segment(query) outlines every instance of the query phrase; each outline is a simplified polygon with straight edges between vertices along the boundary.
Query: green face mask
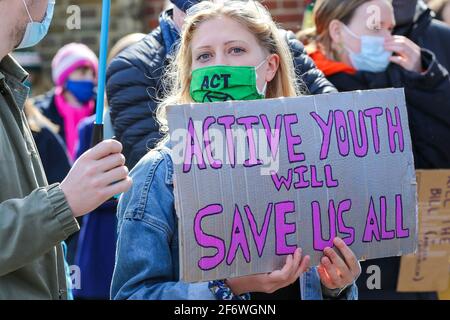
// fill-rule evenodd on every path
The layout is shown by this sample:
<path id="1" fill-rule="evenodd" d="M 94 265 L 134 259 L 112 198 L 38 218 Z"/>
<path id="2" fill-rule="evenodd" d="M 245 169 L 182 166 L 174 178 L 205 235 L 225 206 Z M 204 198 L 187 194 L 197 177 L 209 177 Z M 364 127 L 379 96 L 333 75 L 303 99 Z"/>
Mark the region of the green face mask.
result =
<path id="1" fill-rule="evenodd" d="M 265 87 L 261 94 L 257 88 L 256 81 L 257 75 L 256 71 L 266 60 L 266 58 L 258 67 L 250 66 L 210 66 L 196 69 L 192 73 L 192 77 L 190 87 L 190 94 L 193 100 L 200 103 L 209 102 L 216 102 L 232 100 L 253 100 L 265 98 Z"/>

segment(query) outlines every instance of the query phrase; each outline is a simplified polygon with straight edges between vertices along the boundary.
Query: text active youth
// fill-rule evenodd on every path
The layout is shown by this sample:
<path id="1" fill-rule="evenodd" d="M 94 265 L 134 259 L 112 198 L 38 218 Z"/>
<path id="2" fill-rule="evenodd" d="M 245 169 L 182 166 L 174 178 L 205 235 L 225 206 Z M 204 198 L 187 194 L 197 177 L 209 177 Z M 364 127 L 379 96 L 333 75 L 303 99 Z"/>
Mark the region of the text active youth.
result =
<path id="1" fill-rule="evenodd" d="M 212 144 L 208 130 L 220 125 L 225 132 L 228 157 L 232 168 L 236 167 L 236 155 L 233 131 L 239 126 L 245 129 L 248 152 L 248 158 L 243 163 L 244 167 L 263 166 L 264 162 L 258 158 L 254 134 L 254 128 L 258 125 L 263 126 L 267 139 L 267 146 L 274 160 L 279 150 L 281 134 L 285 134 L 288 161 L 292 164 L 307 161 L 305 154 L 295 150 L 301 148 L 302 136 L 293 134 L 293 127 L 300 122 L 296 114 L 280 114 L 276 116 L 272 125 L 266 115 L 262 114 L 258 116 L 248 116 L 236 118 L 233 114 L 218 117 L 208 116 L 202 123 L 203 135 L 200 140 L 195 130 L 193 120 L 189 118 L 185 158 L 183 164 L 183 173 L 188 173 L 194 164 L 201 170 L 222 168 L 223 164 L 220 159 L 214 159 Z M 275 203 L 268 203 L 262 225 L 258 228 L 253 211 L 247 204 L 240 208 L 236 205 L 233 215 L 231 239 L 228 251 L 225 245 L 225 241 L 219 237 L 205 233 L 202 227 L 202 220 L 208 217 L 223 214 L 223 207 L 219 204 L 211 204 L 199 209 L 194 220 L 194 233 L 197 243 L 203 248 L 216 248 L 216 255 L 202 257 L 198 264 L 201 270 L 212 270 L 224 261 L 228 266 L 232 264 L 240 247 L 246 262 L 251 261 L 249 244 L 253 242 L 256 246 L 258 257 L 262 256 L 269 227 L 270 219 L 274 220 L 275 236 L 275 254 L 280 255 L 293 254 L 297 246 L 286 244 L 286 236 L 297 232 L 297 225 L 293 223 L 286 223 L 286 216 L 296 212 L 295 201 L 287 201 Z M 378 155 L 381 151 L 379 121 L 385 121 L 387 130 L 389 153 L 404 152 L 404 135 L 398 107 L 390 108 L 373 107 L 357 112 L 336 110 L 330 111 L 327 118 L 323 118 L 316 112 L 310 112 L 311 119 L 321 129 L 322 137 L 319 160 L 327 160 L 331 144 L 334 138 L 339 156 L 346 157 L 352 152 L 356 157 L 365 158 L 370 151 Z M 404 238 L 410 237 L 408 229 L 403 227 L 403 207 L 401 194 L 397 194 L 392 200 L 395 205 L 395 228 L 389 231 L 386 226 L 388 207 L 388 200 L 384 195 L 376 199 L 370 198 L 365 227 L 361 241 L 368 242 Z M 355 242 L 355 229 L 344 223 L 343 215 L 352 209 L 352 199 L 346 199 L 336 203 L 333 199 L 328 202 L 328 219 L 336 223 L 329 223 L 329 240 L 323 239 L 321 217 L 322 211 L 318 201 L 311 201 L 311 207 L 313 226 L 313 249 L 319 251 L 333 246 L 332 241 L 338 233 L 342 234 L 344 242 L 349 246 Z M 340 182 L 333 175 L 332 164 L 323 167 L 323 179 L 319 178 L 318 168 L 314 165 L 302 165 L 289 169 L 284 176 L 274 172 L 270 175 L 276 190 L 286 189 L 321 188 L 337 188 Z M 243 216 L 250 227 L 250 235 L 246 235 Z M 375 201 L 379 201 L 380 209 L 378 215 L 375 209 Z M 372 132 L 369 140 L 368 130 Z M 249 241 L 248 236 L 253 238 Z"/>

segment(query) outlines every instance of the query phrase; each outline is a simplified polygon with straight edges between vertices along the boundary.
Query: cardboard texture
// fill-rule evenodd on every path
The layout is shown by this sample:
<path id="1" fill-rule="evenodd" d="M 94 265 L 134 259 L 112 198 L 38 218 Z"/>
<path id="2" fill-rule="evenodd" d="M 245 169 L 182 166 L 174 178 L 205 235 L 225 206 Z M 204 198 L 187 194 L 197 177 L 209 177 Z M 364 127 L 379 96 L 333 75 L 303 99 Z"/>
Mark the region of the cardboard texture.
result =
<path id="1" fill-rule="evenodd" d="M 403 292 L 419 292 L 446 291 L 449 287 L 449 279 L 450 237 L 450 170 L 417 170 L 419 213 L 419 218 L 418 249 L 415 255 L 402 256 L 397 290 Z"/>
<path id="2" fill-rule="evenodd" d="M 312 265 L 317 265 L 326 246 L 332 247 L 333 238 L 340 235 L 359 258 L 375 258 L 407 254 L 415 251 L 417 235 L 417 207 L 416 180 L 403 88 L 251 101 L 196 104 L 170 106 L 167 110 L 175 180 L 175 206 L 179 220 L 180 258 L 180 276 L 183 281 L 193 282 L 270 272 L 283 267 L 287 255 L 300 246 L 311 258 Z"/>

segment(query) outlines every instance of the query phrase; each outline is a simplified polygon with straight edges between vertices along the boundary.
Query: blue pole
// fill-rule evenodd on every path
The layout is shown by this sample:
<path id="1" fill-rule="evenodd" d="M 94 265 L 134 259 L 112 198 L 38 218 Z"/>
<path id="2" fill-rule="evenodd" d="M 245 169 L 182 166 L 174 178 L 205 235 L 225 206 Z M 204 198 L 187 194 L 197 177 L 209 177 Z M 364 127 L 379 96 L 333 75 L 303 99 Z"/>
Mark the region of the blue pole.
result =
<path id="1" fill-rule="evenodd" d="M 104 101 L 105 90 L 106 74 L 107 63 L 108 41 L 109 22 L 110 12 L 110 8 L 111 0 L 102 0 L 102 13 L 101 28 L 100 43 L 99 62 L 98 81 L 98 85 L 96 105 L 96 117 L 94 125 L 93 140 L 93 145 L 97 144 L 103 140 L 103 123 Z"/>

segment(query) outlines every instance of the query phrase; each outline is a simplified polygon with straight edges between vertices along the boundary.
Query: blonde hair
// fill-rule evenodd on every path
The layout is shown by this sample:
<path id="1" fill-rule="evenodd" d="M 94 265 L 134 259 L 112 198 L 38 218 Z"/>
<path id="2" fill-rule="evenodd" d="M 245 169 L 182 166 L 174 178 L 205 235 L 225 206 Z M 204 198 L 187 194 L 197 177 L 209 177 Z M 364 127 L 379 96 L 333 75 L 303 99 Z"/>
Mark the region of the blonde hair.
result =
<path id="1" fill-rule="evenodd" d="M 108 56 L 107 61 L 108 64 L 117 56 L 123 51 L 127 48 L 143 39 L 146 35 L 147 34 L 139 33 L 133 33 L 125 36 L 119 39 L 111 49 Z"/>
<path id="2" fill-rule="evenodd" d="M 32 99 L 26 99 L 24 106 L 24 110 L 27 120 L 29 126 L 32 131 L 36 133 L 40 132 L 44 127 L 56 134 L 59 132 L 59 126 L 50 121 L 47 117 L 45 117 L 35 105 Z"/>
<path id="3" fill-rule="evenodd" d="M 296 79 L 292 57 L 286 40 L 282 38 L 277 26 L 266 8 L 257 1 L 240 1 L 232 0 L 219 3 L 208 1 L 204 1 L 197 5 L 192 7 L 192 11 L 186 17 L 181 36 L 180 46 L 175 58 L 171 63 L 166 74 L 165 85 L 170 89 L 165 98 L 160 104 L 156 112 L 156 118 L 160 125 L 160 130 L 164 137 L 157 147 L 161 147 L 168 140 L 168 125 L 166 117 L 166 107 L 170 105 L 189 103 L 193 102 L 189 91 L 191 79 L 192 57 L 191 41 L 195 32 L 202 22 L 219 17 L 228 17 L 238 22 L 249 30 L 256 38 L 259 44 L 271 54 L 277 54 L 280 58 L 279 67 L 272 81 L 267 84 L 266 98 L 274 98 L 283 96 L 290 97 L 299 95 L 300 91 Z"/>
<path id="4" fill-rule="evenodd" d="M 430 9 L 436 14 L 436 18 L 439 20 L 443 20 L 443 16 L 442 16 L 447 5 L 450 5 L 450 0 L 432 0 L 427 3 L 427 4 Z"/>

